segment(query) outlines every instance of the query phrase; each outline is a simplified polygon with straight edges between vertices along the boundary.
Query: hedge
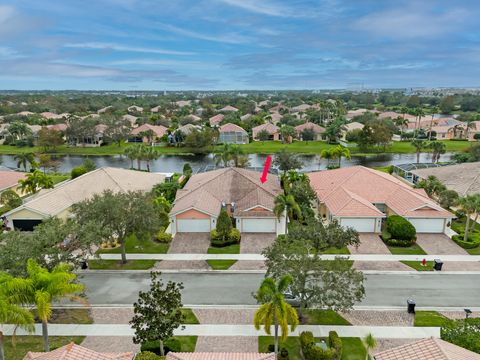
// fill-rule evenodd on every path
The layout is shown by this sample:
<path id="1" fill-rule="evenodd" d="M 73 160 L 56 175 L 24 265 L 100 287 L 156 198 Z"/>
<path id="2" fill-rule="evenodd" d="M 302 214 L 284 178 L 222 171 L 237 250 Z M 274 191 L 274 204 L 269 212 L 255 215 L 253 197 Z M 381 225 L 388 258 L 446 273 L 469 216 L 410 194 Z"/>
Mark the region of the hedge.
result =
<path id="1" fill-rule="evenodd" d="M 235 228 L 232 228 L 227 239 L 223 239 L 223 237 L 219 235 L 216 229 L 212 230 L 210 234 L 211 240 L 211 246 L 216 247 L 223 247 L 231 245 L 240 243 L 241 235 L 239 230 Z"/>
<path id="2" fill-rule="evenodd" d="M 171 242 L 172 240 L 172 234 L 164 232 L 164 230 L 160 230 L 157 234 L 156 239 L 158 242 L 163 243 L 167 243 L 167 244 Z"/>
<path id="3" fill-rule="evenodd" d="M 464 235 L 455 235 L 451 237 L 453 238 L 452 239 L 456 244 L 465 249 L 471 249 L 476 248 L 480 246 L 480 241 L 478 240 L 474 240 L 469 237 L 469 241 L 464 241 Z"/>
<path id="4" fill-rule="evenodd" d="M 329 347 L 335 349 L 335 353 L 334 358 L 336 360 L 341 360 L 342 356 L 343 348 L 343 344 L 341 339 L 335 331 L 330 331 L 328 341 Z"/>
<path id="5" fill-rule="evenodd" d="M 332 347 L 326 350 L 320 347 L 315 344 L 315 339 L 312 332 L 301 332 L 300 337 L 301 350 L 305 360 L 336 360 L 341 358 L 341 353 L 338 356 L 336 348 Z M 338 342 L 335 338 L 333 341 L 334 341 L 338 347 Z M 330 342 L 330 334 L 329 335 L 329 344 Z M 335 336 L 333 334 L 333 339 Z M 339 350 L 341 351 L 341 346 Z M 342 340 L 338 338 L 341 341 Z"/>
<path id="6" fill-rule="evenodd" d="M 152 352 L 148 351 L 145 351 L 140 353 L 135 356 L 135 360 L 161 360 L 165 358 Z"/>
<path id="7" fill-rule="evenodd" d="M 385 229 L 388 233 L 390 233 L 393 239 L 402 240 L 409 240 L 414 242 L 416 234 L 416 230 L 414 226 L 406 219 L 401 216 L 393 215 L 386 218 Z"/>

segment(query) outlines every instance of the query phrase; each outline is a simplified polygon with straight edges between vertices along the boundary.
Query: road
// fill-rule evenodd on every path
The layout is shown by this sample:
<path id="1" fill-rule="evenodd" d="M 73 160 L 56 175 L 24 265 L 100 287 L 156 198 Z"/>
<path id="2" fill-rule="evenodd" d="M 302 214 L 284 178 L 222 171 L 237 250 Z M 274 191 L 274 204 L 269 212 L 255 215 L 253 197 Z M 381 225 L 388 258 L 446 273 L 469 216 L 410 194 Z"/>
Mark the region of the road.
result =
<path id="1" fill-rule="evenodd" d="M 427 274 L 372 274 L 366 275 L 366 296 L 360 305 L 365 306 L 404 306 L 408 297 L 416 300 L 418 306 L 427 307 L 479 307 L 480 292 L 479 275 L 471 274 Z M 254 305 L 255 302 L 251 295 L 258 287 L 263 277 L 263 274 L 178 273 L 174 274 L 162 274 L 163 282 L 170 281 L 183 282 L 185 288 L 183 292 L 183 303 L 194 305 Z M 148 289 L 150 279 L 148 273 L 102 273 L 83 273 L 80 278 L 87 288 L 86 293 L 92 305 L 112 305 L 121 304 L 130 305 L 137 299 L 138 291 Z"/>

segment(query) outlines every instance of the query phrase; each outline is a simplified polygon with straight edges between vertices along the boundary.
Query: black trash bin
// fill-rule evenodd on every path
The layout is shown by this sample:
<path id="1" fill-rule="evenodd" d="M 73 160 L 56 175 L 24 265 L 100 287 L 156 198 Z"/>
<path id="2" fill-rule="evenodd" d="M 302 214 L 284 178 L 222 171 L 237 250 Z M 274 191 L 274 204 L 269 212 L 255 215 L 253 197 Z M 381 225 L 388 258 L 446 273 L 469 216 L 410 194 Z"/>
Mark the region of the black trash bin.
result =
<path id="1" fill-rule="evenodd" d="M 441 271 L 442 270 L 443 262 L 439 259 L 434 259 L 434 270 L 439 271 Z"/>
<path id="2" fill-rule="evenodd" d="M 407 309 L 408 313 L 413 314 L 415 313 L 415 308 L 416 302 L 412 299 L 408 299 L 407 302 Z"/>
<path id="3" fill-rule="evenodd" d="M 82 270 L 86 270 L 88 268 L 88 264 L 86 260 L 82 260 L 84 261 L 81 261 L 80 266 Z"/>

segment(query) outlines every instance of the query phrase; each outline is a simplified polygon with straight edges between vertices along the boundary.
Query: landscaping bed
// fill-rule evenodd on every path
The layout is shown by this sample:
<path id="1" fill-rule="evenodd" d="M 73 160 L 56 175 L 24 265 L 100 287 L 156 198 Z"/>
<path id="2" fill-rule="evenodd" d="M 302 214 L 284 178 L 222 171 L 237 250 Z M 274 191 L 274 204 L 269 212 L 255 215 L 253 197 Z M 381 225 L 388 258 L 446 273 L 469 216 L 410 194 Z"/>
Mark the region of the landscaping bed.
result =
<path id="1" fill-rule="evenodd" d="M 194 352 L 197 340 L 197 336 L 174 336 L 164 342 L 164 349 L 167 353 L 170 350 L 174 352 Z M 159 341 L 151 341 L 141 345 L 141 351 L 149 351 L 155 353 L 159 355 Z"/>
<path id="2" fill-rule="evenodd" d="M 434 262 L 432 261 L 428 261 L 426 262 L 426 266 L 421 265 L 421 261 L 399 261 L 402 263 L 418 271 L 434 271 L 433 266 L 434 266 Z"/>
<path id="3" fill-rule="evenodd" d="M 149 239 L 139 239 L 135 235 L 129 236 L 126 241 L 125 246 L 126 253 L 134 253 L 157 254 L 155 253 L 162 254 L 167 253 L 169 247 L 169 243 L 162 243 Z M 97 251 L 97 254 L 121 254 L 121 249 L 119 246 L 111 249 L 106 248 L 102 248 Z"/>
<path id="4" fill-rule="evenodd" d="M 470 253 L 469 249 L 472 250 L 479 249 L 478 251 L 471 251 L 475 254 L 480 254 L 480 228 L 480 224 L 476 223 L 473 229 L 469 231 L 468 237 L 468 241 L 464 241 L 465 228 L 466 224 L 466 218 L 467 217 L 463 216 L 458 218 L 453 221 L 451 227 L 458 235 L 453 235 L 452 239 L 456 244 L 465 249 Z M 470 220 L 470 227 L 473 222 L 473 220 Z"/>

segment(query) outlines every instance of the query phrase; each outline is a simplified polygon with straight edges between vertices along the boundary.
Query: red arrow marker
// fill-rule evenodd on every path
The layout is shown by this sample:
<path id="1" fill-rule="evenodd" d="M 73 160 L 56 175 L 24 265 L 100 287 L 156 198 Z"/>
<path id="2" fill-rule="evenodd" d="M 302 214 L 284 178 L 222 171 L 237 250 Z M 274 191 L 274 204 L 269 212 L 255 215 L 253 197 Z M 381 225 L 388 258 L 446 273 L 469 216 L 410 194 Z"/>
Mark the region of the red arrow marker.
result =
<path id="1" fill-rule="evenodd" d="M 271 162 L 271 157 L 272 156 L 268 155 L 265 162 L 263 172 L 261 177 L 260 180 L 262 184 L 266 182 L 267 180 L 268 169 L 269 169 Z"/>

